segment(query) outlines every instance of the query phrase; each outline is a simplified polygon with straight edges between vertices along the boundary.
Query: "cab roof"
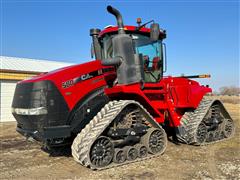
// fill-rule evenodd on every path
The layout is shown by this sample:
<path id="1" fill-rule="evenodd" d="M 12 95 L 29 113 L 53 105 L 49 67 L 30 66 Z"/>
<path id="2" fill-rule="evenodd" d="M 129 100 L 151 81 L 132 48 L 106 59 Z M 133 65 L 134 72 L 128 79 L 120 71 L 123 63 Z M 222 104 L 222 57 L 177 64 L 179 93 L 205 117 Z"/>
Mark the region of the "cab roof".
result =
<path id="1" fill-rule="evenodd" d="M 132 33 L 134 32 L 140 34 L 148 35 L 149 37 L 150 33 L 150 28 L 142 27 L 139 31 L 137 28 L 139 27 L 135 26 L 130 26 L 126 25 L 128 26 L 124 26 L 124 30 L 128 33 Z M 102 38 L 107 34 L 114 34 L 118 32 L 118 26 L 109 26 L 103 30 L 99 33 L 99 37 Z M 160 39 L 162 39 L 166 38 L 166 34 L 165 30 L 160 30 Z"/>

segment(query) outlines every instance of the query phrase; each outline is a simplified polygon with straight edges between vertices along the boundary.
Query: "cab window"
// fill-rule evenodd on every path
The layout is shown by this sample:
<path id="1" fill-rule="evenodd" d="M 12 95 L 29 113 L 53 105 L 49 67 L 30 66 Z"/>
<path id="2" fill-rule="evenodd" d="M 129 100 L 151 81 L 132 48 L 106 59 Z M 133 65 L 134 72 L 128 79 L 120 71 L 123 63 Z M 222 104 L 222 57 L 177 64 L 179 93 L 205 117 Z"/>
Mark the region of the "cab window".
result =
<path id="1" fill-rule="evenodd" d="M 138 54 L 142 54 L 143 58 L 144 70 L 145 82 L 158 82 L 162 76 L 162 64 L 161 55 L 162 57 L 161 50 L 161 41 L 152 42 L 149 37 L 141 35 L 132 35 L 134 42 L 135 40 L 135 45 L 136 51 Z"/>

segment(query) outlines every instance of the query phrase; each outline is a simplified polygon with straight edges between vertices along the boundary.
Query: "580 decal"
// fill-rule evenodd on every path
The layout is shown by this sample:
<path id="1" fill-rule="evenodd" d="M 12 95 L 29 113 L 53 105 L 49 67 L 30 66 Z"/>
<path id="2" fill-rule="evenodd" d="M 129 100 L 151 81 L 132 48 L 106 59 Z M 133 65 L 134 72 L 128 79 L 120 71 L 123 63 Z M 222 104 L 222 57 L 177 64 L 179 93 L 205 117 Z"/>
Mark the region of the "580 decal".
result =
<path id="1" fill-rule="evenodd" d="M 71 80 L 66 81 L 62 83 L 62 88 L 67 88 L 71 86 L 73 86 L 74 82 L 72 78 Z"/>

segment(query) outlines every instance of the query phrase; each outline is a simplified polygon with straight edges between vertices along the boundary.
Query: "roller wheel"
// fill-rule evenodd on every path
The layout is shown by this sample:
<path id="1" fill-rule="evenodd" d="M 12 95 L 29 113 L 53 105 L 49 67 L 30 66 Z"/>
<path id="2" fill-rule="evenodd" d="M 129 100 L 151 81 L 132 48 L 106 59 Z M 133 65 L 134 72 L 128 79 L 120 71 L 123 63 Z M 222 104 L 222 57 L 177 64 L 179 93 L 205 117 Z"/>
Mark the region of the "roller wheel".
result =
<path id="1" fill-rule="evenodd" d="M 122 149 L 117 148 L 116 150 L 115 148 L 115 154 L 114 155 L 113 162 L 117 163 L 121 163 L 125 162 L 126 158 L 126 152 Z"/>
<path id="2" fill-rule="evenodd" d="M 165 144 L 165 135 L 163 130 L 161 129 L 155 128 L 151 128 L 147 130 L 149 131 L 141 138 L 142 145 L 143 143 L 147 148 L 148 152 L 152 154 L 156 154 L 162 152 L 164 150 Z"/>
<path id="3" fill-rule="evenodd" d="M 135 145 L 135 146 L 138 151 L 138 157 L 142 158 L 147 156 L 148 152 L 148 150 L 146 146 L 142 144 L 139 144 Z"/>
<path id="4" fill-rule="evenodd" d="M 103 167 L 109 165 L 113 158 L 114 154 L 114 147 L 110 139 L 107 137 L 101 136 L 103 137 L 99 137 L 94 143 L 91 148 L 90 155 L 90 159 L 92 164 L 97 167 Z"/>
<path id="5" fill-rule="evenodd" d="M 125 147 L 125 148 L 127 159 L 127 160 L 131 161 L 135 160 L 138 156 L 138 151 L 135 147 L 131 146 L 129 146 Z"/>
<path id="6" fill-rule="evenodd" d="M 198 127 L 196 135 L 196 139 L 198 143 L 202 143 L 205 142 L 206 138 L 208 133 L 206 125 L 202 122 L 201 122 Z M 214 139 L 214 134 L 213 137 Z"/>

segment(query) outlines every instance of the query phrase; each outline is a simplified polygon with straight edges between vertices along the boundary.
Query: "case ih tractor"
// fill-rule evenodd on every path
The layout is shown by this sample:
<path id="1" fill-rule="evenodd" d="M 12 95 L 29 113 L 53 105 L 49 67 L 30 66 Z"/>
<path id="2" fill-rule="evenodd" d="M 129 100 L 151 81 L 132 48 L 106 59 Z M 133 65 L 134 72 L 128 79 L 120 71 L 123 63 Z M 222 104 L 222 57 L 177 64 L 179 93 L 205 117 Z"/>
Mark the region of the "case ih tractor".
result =
<path id="1" fill-rule="evenodd" d="M 122 16 L 115 8 L 108 6 L 107 10 L 117 18 L 117 27 L 108 27 L 101 31 L 97 29 L 90 29 L 93 42 L 93 50 L 96 60 L 86 63 L 67 67 L 43 74 L 30 79 L 19 82 L 16 88 L 12 106 L 13 114 L 17 121 L 17 131 L 28 138 L 32 138 L 41 142 L 45 147 L 58 149 L 66 145 L 71 145 L 72 153 L 75 160 L 84 166 L 94 169 L 102 169 L 142 160 L 163 154 L 167 145 L 167 135 L 173 135 L 179 142 L 195 145 L 203 145 L 220 141 L 232 137 L 234 130 L 233 120 L 219 100 L 207 100 L 205 96 L 212 91 L 209 87 L 204 86 L 190 79 L 203 76 L 164 77 L 163 73 L 166 68 L 164 47 L 162 41 L 166 36 L 166 32 L 159 28 L 158 24 L 151 21 L 142 25 L 139 18 L 137 26 L 124 26 Z M 151 22 L 150 28 L 145 27 Z"/>

